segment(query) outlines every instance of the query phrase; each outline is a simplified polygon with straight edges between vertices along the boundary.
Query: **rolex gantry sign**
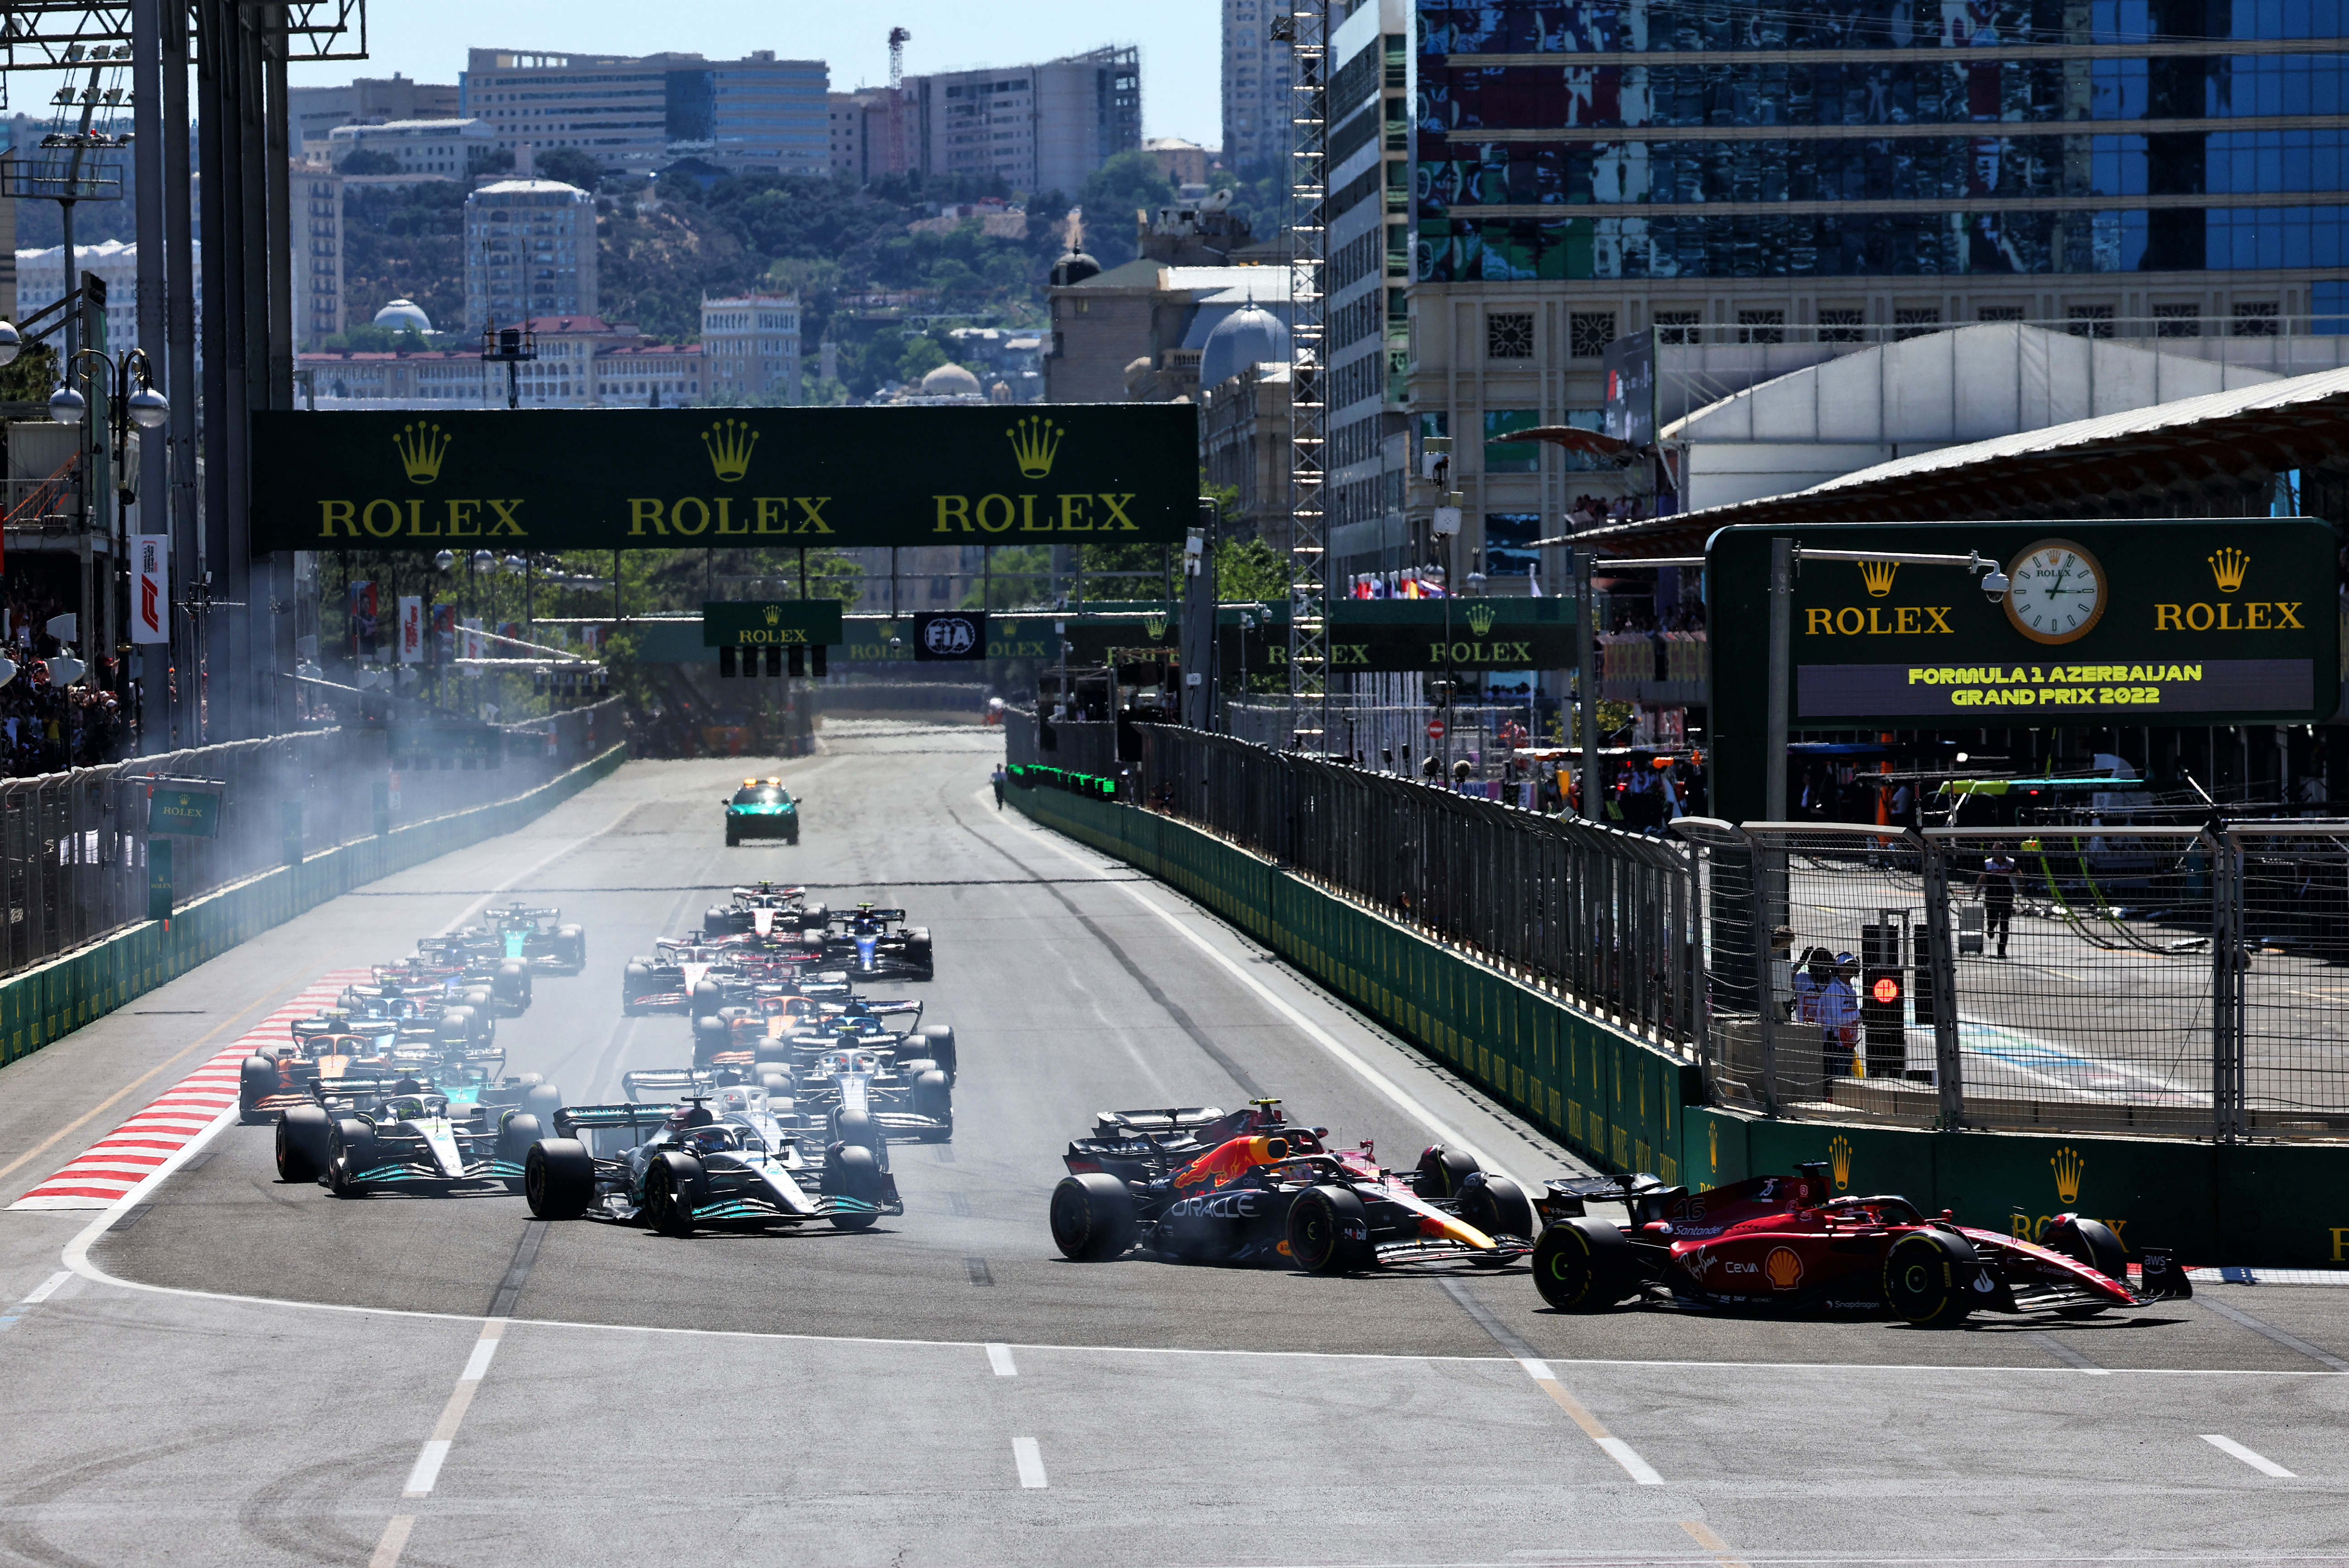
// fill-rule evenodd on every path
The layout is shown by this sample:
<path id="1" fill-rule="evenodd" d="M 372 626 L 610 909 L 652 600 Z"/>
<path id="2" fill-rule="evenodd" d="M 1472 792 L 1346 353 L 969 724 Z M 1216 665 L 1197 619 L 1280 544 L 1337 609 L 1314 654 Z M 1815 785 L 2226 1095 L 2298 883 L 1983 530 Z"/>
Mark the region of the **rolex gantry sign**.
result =
<path id="1" fill-rule="evenodd" d="M 254 549 L 443 550 L 476 541 L 495 550 L 1178 542 L 1196 518 L 1197 410 L 1190 403 L 821 409 L 537 410 L 412 412 L 272 410 L 254 414 Z"/>

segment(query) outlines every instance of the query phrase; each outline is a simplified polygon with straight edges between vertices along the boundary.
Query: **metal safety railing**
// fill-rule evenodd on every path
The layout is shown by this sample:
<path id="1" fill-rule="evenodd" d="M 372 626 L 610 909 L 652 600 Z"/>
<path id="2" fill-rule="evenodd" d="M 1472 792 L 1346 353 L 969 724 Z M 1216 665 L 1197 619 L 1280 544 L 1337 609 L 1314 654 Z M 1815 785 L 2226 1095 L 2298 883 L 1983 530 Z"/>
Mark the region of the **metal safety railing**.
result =
<path id="1" fill-rule="evenodd" d="M 206 781 L 218 784 L 222 799 L 216 837 L 175 837 L 172 866 L 173 902 L 182 905 L 305 855 L 528 792 L 621 740 L 618 703 L 615 701 L 506 730 L 499 767 L 390 765 L 383 731 L 325 730 L 163 753 L 102 766 L 0 782 L 0 895 L 5 895 L 7 925 L 0 944 L 0 974 L 17 972 L 147 919 L 148 798 L 152 780 Z"/>
<path id="2" fill-rule="evenodd" d="M 1643 1039 L 1693 1053 L 1702 1025 L 1697 914 L 1691 853 L 1682 845 L 1557 817 L 1195 730 L 1143 725 L 1139 804 L 1193 822 L 1303 877 L 1535 985 L 1578 1002 Z"/>
<path id="3" fill-rule="evenodd" d="M 1710 985 L 1705 1069 L 1713 1098 L 1784 1116 L 1935 1126 L 2204 1137 L 2344 1137 L 2349 1127 L 2349 822 L 2289 821 L 2207 828 L 2087 826 L 1923 830 L 1682 819 L 1674 826 L 1698 848 Z"/>

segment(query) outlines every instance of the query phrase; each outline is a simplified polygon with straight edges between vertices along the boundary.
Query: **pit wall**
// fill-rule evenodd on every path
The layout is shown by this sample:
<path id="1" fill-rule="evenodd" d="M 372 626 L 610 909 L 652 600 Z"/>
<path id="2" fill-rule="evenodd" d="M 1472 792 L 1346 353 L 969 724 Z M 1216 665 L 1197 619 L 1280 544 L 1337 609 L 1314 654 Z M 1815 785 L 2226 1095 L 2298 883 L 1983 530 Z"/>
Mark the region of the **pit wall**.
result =
<path id="1" fill-rule="evenodd" d="M 167 933 L 160 922 L 141 924 L 0 982 L 0 1064 L 22 1057 L 256 935 L 359 886 L 493 836 L 513 831 L 611 774 L 626 759 L 626 747 L 614 747 L 537 788 L 511 799 L 401 826 L 385 835 L 326 849 L 200 898 L 175 912 Z"/>
<path id="2" fill-rule="evenodd" d="M 1536 990 L 1184 823 L 1122 804 L 1046 786 L 1007 791 L 1013 806 L 1039 823 L 1146 872 L 1216 912 L 1315 981 L 1451 1068 L 1593 1163 L 1611 1170 L 1648 1170 L 1695 1190 L 1825 1160 L 1837 1193 L 1895 1193 L 1980 1228 L 2035 1235 L 2052 1215 L 2072 1210 L 2110 1223 L 2129 1247 L 2168 1246 L 2188 1264 L 2349 1268 L 2349 1145 L 2223 1145 L 2183 1140 L 1926 1130 L 1764 1118 L 1705 1106 L 1701 1070 L 1554 996 Z"/>

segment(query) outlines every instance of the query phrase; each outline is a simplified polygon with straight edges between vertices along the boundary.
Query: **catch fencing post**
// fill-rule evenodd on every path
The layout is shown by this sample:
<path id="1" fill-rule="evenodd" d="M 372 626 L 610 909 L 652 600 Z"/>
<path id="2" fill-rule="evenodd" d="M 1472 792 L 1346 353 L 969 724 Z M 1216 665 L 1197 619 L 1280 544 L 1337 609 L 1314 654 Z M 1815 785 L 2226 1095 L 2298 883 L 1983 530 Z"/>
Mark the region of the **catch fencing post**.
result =
<path id="1" fill-rule="evenodd" d="M 1930 986 L 1934 1010 L 1933 1024 L 1940 1127 L 1947 1129 L 1964 1126 L 1964 1102 L 1948 868 L 1947 846 L 1927 836 L 1923 843 L 1922 867 Z"/>
<path id="2" fill-rule="evenodd" d="M 2241 846 L 2230 833 L 2205 834 L 2212 866 L 2212 1121 L 2215 1140 L 2232 1144 L 2243 1137 L 2244 1063 L 2243 971 L 2245 965 Z"/>

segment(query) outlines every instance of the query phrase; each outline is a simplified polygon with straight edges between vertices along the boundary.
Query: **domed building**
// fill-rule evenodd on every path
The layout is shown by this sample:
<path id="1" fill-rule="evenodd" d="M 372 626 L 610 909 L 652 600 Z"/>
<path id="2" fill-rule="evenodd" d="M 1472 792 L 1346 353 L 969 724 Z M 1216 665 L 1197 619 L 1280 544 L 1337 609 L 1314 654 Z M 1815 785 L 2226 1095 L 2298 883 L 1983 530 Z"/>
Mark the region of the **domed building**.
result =
<path id="1" fill-rule="evenodd" d="M 429 336 L 434 329 L 427 313 L 412 301 L 405 298 L 397 298 L 390 301 L 377 312 L 373 319 L 374 325 L 397 332 L 411 329 Z"/>
<path id="2" fill-rule="evenodd" d="M 1287 362 L 1292 351 L 1288 328 L 1278 317 L 1252 302 L 1225 317 L 1209 333 L 1202 348 L 1199 367 L 1199 385 L 1203 394 L 1258 363 Z"/>
<path id="3" fill-rule="evenodd" d="M 949 363 L 936 368 L 923 376 L 918 395 L 926 399 L 967 398 L 983 400 L 984 390 L 977 377 L 969 370 L 957 364 Z"/>
<path id="4" fill-rule="evenodd" d="M 1051 286 L 1061 287 L 1070 286 L 1100 275 L 1102 269 L 1097 260 L 1085 252 L 1072 249 L 1057 259 L 1052 268 L 1050 280 Z"/>

